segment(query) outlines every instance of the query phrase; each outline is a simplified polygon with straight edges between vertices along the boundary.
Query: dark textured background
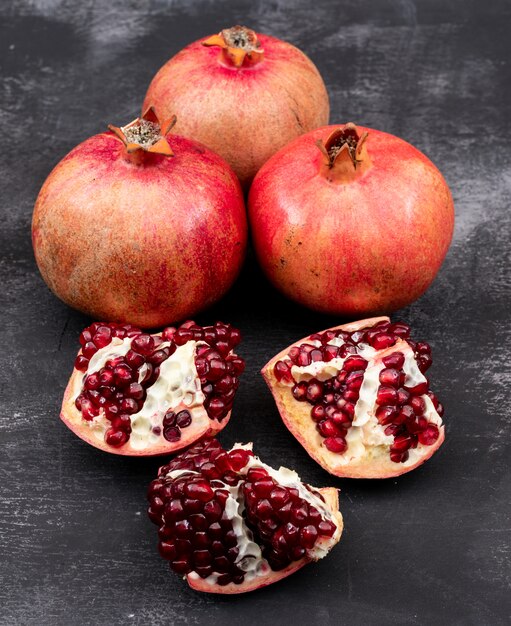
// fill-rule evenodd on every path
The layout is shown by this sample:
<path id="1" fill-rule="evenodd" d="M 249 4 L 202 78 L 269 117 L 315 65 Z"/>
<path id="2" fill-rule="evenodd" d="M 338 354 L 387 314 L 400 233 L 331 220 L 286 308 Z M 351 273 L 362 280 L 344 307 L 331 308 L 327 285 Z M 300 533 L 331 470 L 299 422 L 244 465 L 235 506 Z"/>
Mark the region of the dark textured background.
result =
<path id="1" fill-rule="evenodd" d="M 0 37 L 1 213 L 0 435 L 0 623 L 5 624 L 290 624 L 448 624 L 499 625 L 509 623 L 511 470 L 509 394 L 511 390 L 509 305 L 510 301 L 510 112 L 511 4 L 503 0 L 400 0 L 188 1 L 2 0 Z M 220 439 L 226 444 L 253 439 L 256 451 L 269 463 L 293 466 L 311 484 L 339 486 L 347 531 L 330 557 L 265 590 L 242 597 L 215 597 L 193 593 L 157 556 L 155 531 L 145 515 L 145 490 L 160 462 L 113 457 L 82 444 L 58 419 L 60 401 L 77 347 L 78 333 L 89 320 L 60 303 L 44 286 L 33 261 L 29 233 L 32 206 L 38 189 L 54 164 L 81 140 L 104 129 L 107 123 L 124 123 L 136 116 L 150 78 L 163 62 L 190 41 L 239 22 L 293 42 L 312 57 L 325 78 L 331 97 L 333 122 L 356 121 L 400 135 L 424 151 L 442 169 L 454 194 L 457 220 L 453 244 L 439 276 L 424 298 L 394 316 L 410 323 L 434 347 L 433 387 L 446 406 L 447 442 L 426 466 L 398 479 L 379 482 L 339 480 L 329 476 L 310 459 L 284 427 L 258 371 L 270 356 L 295 339 L 339 321 L 298 309 L 274 294 L 251 264 L 224 302 L 199 318 L 203 323 L 219 318 L 241 326 L 245 337 L 242 352 L 249 362 L 231 423 Z"/>

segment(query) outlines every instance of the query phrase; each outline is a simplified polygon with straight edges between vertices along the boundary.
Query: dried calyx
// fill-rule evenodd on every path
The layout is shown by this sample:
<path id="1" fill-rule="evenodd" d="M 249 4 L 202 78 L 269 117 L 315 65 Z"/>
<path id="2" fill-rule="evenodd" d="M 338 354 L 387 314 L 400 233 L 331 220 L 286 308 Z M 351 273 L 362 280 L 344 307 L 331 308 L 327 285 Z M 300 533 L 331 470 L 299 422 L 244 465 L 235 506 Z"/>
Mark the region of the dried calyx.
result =
<path id="1" fill-rule="evenodd" d="M 244 65 L 252 65 L 261 61 L 263 57 L 264 52 L 255 32 L 247 27 L 238 25 L 228 29 L 224 29 L 218 34 L 212 36 L 201 43 L 205 46 L 217 46 L 221 48 L 223 58 L 238 68 Z"/>
<path id="2" fill-rule="evenodd" d="M 340 127 L 332 132 L 325 142 L 321 138 L 315 143 L 324 157 L 323 165 L 326 169 L 326 175 L 333 179 L 352 178 L 354 173 L 358 172 L 370 165 L 366 147 L 367 131 L 360 135 L 354 123 L 348 123 L 344 127 Z"/>
<path id="3" fill-rule="evenodd" d="M 168 156 L 173 156 L 173 152 L 166 138 L 167 134 L 176 123 L 176 117 L 160 121 L 155 111 L 154 107 L 149 107 L 140 118 L 137 118 L 125 126 L 121 127 L 110 125 L 108 127 L 124 144 L 126 148 L 126 152 L 130 155 L 141 151 Z"/>

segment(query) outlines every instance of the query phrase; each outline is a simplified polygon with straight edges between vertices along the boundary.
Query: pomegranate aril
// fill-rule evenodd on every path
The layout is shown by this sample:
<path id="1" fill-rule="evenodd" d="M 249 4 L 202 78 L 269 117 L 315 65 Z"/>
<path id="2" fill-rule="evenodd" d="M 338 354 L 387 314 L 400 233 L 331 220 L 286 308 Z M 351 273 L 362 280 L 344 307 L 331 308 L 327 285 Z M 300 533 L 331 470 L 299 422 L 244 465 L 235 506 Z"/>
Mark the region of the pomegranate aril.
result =
<path id="1" fill-rule="evenodd" d="M 282 382 L 292 382 L 292 378 L 291 371 L 289 367 L 285 361 L 278 361 L 274 367 L 274 373 L 277 381 Z"/>
<path id="2" fill-rule="evenodd" d="M 323 389 L 322 384 L 315 380 L 308 383 L 306 394 L 306 398 L 310 403 L 314 403 L 322 397 Z"/>
<path id="3" fill-rule="evenodd" d="M 343 366 L 343 370 L 348 371 L 346 372 L 351 372 L 359 370 L 365 370 L 367 366 L 368 362 L 362 357 L 358 356 L 349 356 L 344 362 Z"/>
<path id="4" fill-rule="evenodd" d="M 426 394 L 429 388 L 429 386 L 428 382 L 424 382 L 412 387 L 407 387 L 407 390 L 413 395 L 422 395 Z"/>
<path id="5" fill-rule="evenodd" d="M 333 522 L 326 520 L 322 521 L 318 524 L 318 531 L 320 535 L 324 536 L 331 537 L 334 535 L 336 528 L 335 524 L 333 524 Z"/>
<path id="6" fill-rule="evenodd" d="M 115 447 L 119 447 L 123 445 L 128 441 L 129 435 L 122 430 L 108 429 L 105 435 L 105 440 L 108 445 Z"/>
<path id="7" fill-rule="evenodd" d="M 381 425 L 385 425 L 390 424 L 397 415 L 398 411 L 396 407 L 386 406 L 379 406 L 376 411 L 376 417 L 378 421 Z"/>
<path id="8" fill-rule="evenodd" d="M 400 384 L 402 376 L 400 371 L 394 368 L 385 368 L 380 371 L 379 378 L 379 382 L 383 385 L 385 385 L 397 388 Z"/>
<path id="9" fill-rule="evenodd" d="M 100 385 L 100 381 L 99 377 L 97 373 L 91 373 L 85 380 L 84 385 L 85 389 L 92 390 L 96 390 Z"/>
<path id="10" fill-rule="evenodd" d="M 438 427 L 434 424 L 429 424 L 423 431 L 418 434 L 418 439 L 421 444 L 427 446 L 431 445 L 436 442 L 439 436 L 439 431 Z"/>
<path id="11" fill-rule="evenodd" d="M 89 359 L 96 353 L 98 349 L 96 345 L 91 341 L 89 341 L 83 346 L 82 351 L 83 356 L 84 356 L 88 359 Z"/>
<path id="12" fill-rule="evenodd" d="M 100 326 L 96 331 L 92 339 L 93 342 L 97 347 L 99 349 L 104 347 L 110 343 L 112 339 L 112 330 L 107 326 Z"/>
<path id="13" fill-rule="evenodd" d="M 181 432 L 179 428 L 175 427 L 168 427 L 163 429 L 163 435 L 166 440 L 170 442 L 176 442 L 180 440 L 181 436 Z"/>
<path id="14" fill-rule="evenodd" d="M 131 348 L 138 353 L 144 355 L 149 355 L 154 349 L 154 340 L 152 336 L 148 334 L 140 334 L 133 338 L 131 345 Z"/>
<path id="15" fill-rule="evenodd" d="M 311 411 L 311 415 L 312 419 L 316 422 L 319 422 L 325 418 L 325 408 L 323 405 L 319 404 L 313 407 Z"/>
<path id="16" fill-rule="evenodd" d="M 124 392 L 127 396 L 136 400 L 142 400 L 145 394 L 144 388 L 140 384 L 135 382 L 130 384 Z"/>
<path id="17" fill-rule="evenodd" d="M 198 482 L 193 482 L 186 485 L 184 491 L 186 495 L 190 498 L 194 498 L 199 500 L 202 502 L 209 502 L 214 496 L 214 492 L 206 481 L 196 481 Z"/>
<path id="18" fill-rule="evenodd" d="M 399 370 L 403 367 L 405 360 L 405 355 L 401 352 L 395 352 L 390 355 L 383 358 L 382 361 L 386 368 L 394 368 Z"/>
<path id="19" fill-rule="evenodd" d="M 345 439 L 341 437 L 330 437 L 324 440 L 324 444 L 327 449 L 332 452 L 339 453 L 343 453 L 347 448 L 347 444 Z"/>
<path id="20" fill-rule="evenodd" d="M 183 410 L 176 414 L 176 421 L 177 425 L 181 428 L 185 428 L 189 426 L 190 425 L 192 420 L 190 412 L 187 410 Z"/>
<path id="21" fill-rule="evenodd" d="M 398 395 L 396 390 L 392 387 L 384 386 L 380 386 L 378 390 L 376 400 L 377 404 L 382 405 L 396 405 L 398 402 Z"/>
<path id="22" fill-rule="evenodd" d="M 377 350 L 382 350 L 392 346 L 396 343 L 396 338 L 390 334 L 382 333 L 375 336 L 373 340 L 369 342 L 372 347 Z"/>
<path id="23" fill-rule="evenodd" d="M 120 409 L 126 413 L 131 414 L 132 414 L 136 413 L 139 409 L 138 403 L 133 399 L 131 398 L 124 398 L 121 403 L 120 408 Z"/>
<path id="24" fill-rule="evenodd" d="M 396 463 L 404 462 L 409 459 L 409 454 L 408 450 L 402 451 L 392 451 L 391 449 L 390 455 L 391 461 L 392 461 Z"/>
<path id="25" fill-rule="evenodd" d="M 410 404 L 412 408 L 417 415 L 421 415 L 425 412 L 426 408 L 426 405 L 424 399 L 420 396 L 413 396 L 410 401 Z"/>
<path id="26" fill-rule="evenodd" d="M 402 452 L 409 449 L 412 443 L 411 437 L 407 435 L 400 435 L 395 438 L 393 443 L 390 448 L 391 452 Z"/>
<path id="27" fill-rule="evenodd" d="M 293 395 L 296 400 L 301 401 L 306 401 L 307 399 L 307 392 L 308 386 L 306 382 L 302 381 L 294 386 L 292 390 Z"/>

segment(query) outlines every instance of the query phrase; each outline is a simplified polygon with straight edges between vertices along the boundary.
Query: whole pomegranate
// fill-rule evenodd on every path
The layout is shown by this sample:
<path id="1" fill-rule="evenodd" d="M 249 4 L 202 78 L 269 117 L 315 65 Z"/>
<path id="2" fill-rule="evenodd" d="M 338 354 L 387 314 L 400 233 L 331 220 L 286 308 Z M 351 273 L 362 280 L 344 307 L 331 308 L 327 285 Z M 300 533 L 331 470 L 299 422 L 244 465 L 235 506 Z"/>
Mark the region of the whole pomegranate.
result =
<path id="1" fill-rule="evenodd" d="M 322 128 L 301 136 L 274 155 L 257 174 L 249 193 L 249 218 L 258 259 L 269 280 L 288 297 L 314 310 L 346 316 L 392 311 L 407 305 L 423 294 L 435 277 L 447 252 L 453 234 L 454 208 L 449 188 L 437 168 L 417 149 L 393 135 L 348 124 Z"/>
<path id="2" fill-rule="evenodd" d="M 340 539 L 344 522 L 338 508 L 338 494 L 335 488 L 317 489 L 303 483 L 295 472 L 282 467 L 277 471 L 261 461 L 251 450 L 251 444 L 237 444 L 227 452 L 213 439 L 198 444 L 159 469 L 158 478 L 151 483 L 148 494 L 150 519 L 159 527 L 159 550 L 162 557 L 169 561 L 172 569 L 186 578 L 189 585 L 198 591 L 229 594 L 248 592 L 275 582 L 289 575 L 308 563 L 324 557 Z"/>
<path id="3" fill-rule="evenodd" d="M 387 317 L 362 320 L 316 333 L 297 342 L 277 355 L 263 368 L 262 373 L 273 394 L 284 423 L 312 457 L 325 469 L 334 475 L 355 478 L 384 478 L 396 476 L 410 471 L 432 456 L 444 441 L 443 408 L 429 388 L 429 382 L 424 374 L 432 363 L 430 345 L 410 340 L 410 328 L 404 323 L 391 323 Z"/>
<path id="4" fill-rule="evenodd" d="M 236 173 L 246 188 L 258 170 L 275 152 L 297 136 L 327 123 L 329 115 L 329 100 L 324 83 L 314 64 L 298 49 L 290 44 L 270 36 L 259 34 L 243 26 L 234 26 L 214 35 L 192 43 L 168 61 L 153 78 L 145 98 L 144 107 L 154 105 L 160 116 L 177 115 L 176 132 L 200 141 L 224 157 Z"/>
<path id="5" fill-rule="evenodd" d="M 142 117 L 122 128 L 110 127 L 112 131 L 91 137 L 71 151 L 52 171 L 40 191 L 33 214 L 32 235 L 36 260 L 43 277 L 52 291 L 68 304 L 98 319 L 136 324 L 141 327 L 157 327 L 188 317 L 218 300 L 230 287 L 238 274 L 244 258 L 247 234 L 246 216 L 242 192 L 235 175 L 223 159 L 195 141 L 168 133 L 173 119 L 160 123 L 153 110 L 149 108 Z"/>
<path id="6" fill-rule="evenodd" d="M 223 429 L 229 420 L 233 402 L 239 383 L 238 378 L 244 369 L 244 361 L 233 352 L 240 340 L 240 331 L 228 325 L 218 322 L 213 326 L 201 327 L 189 320 L 177 328 L 167 327 L 161 333 L 147 334 L 140 329 L 127 324 L 105 323 L 96 322 L 82 332 L 80 336 L 81 348 L 75 361 L 75 366 L 64 396 L 61 417 L 65 424 L 83 440 L 100 449 L 120 455 L 146 456 L 172 453 L 190 445 L 207 435 L 212 435 Z"/>

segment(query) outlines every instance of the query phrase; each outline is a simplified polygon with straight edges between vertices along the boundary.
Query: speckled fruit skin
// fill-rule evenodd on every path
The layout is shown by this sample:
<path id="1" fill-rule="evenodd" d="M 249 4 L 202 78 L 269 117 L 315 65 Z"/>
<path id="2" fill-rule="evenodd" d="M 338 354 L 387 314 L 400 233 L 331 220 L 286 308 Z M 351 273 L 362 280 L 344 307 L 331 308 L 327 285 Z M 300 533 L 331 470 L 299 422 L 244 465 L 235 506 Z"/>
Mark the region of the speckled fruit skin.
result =
<path id="1" fill-rule="evenodd" d="M 142 164 L 126 161 L 124 143 L 108 132 L 91 137 L 76 147 L 54 168 L 41 189 L 34 209 L 32 235 L 35 257 L 42 276 L 52 291 L 66 303 L 98 319 L 131 323 L 144 328 L 161 326 L 189 317 L 215 302 L 229 289 L 239 272 L 244 258 L 247 234 L 246 216 L 242 192 L 235 175 L 223 159 L 198 143 L 173 134 L 166 136 L 175 155 L 170 157 L 145 153 Z"/>
<path id="2" fill-rule="evenodd" d="M 357 127 L 360 134 L 369 132 L 366 144 L 371 165 L 356 174 L 350 182 L 332 182 L 320 173 L 323 156 L 315 143 L 319 139 L 326 141 L 331 132 L 343 125 L 320 128 L 300 137 L 283 148 L 266 163 L 256 176 L 249 193 L 249 219 L 258 260 L 270 281 L 288 297 L 317 311 L 346 316 L 355 316 L 394 311 L 412 302 L 425 292 L 438 272 L 450 244 L 454 223 L 454 206 L 448 186 L 437 168 L 418 150 L 398 137 L 372 129 Z"/>
<path id="3" fill-rule="evenodd" d="M 265 56 L 258 64 L 237 68 L 225 62 L 218 47 L 205 47 L 201 43 L 205 38 L 190 44 L 167 62 L 153 78 L 146 95 L 143 108 L 154 105 L 160 118 L 177 115 L 176 132 L 200 141 L 225 158 L 246 189 L 260 167 L 278 150 L 297 136 L 327 123 L 329 116 L 329 100 L 324 83 L 316 67 L 302 52 L 292 45 L 273 37 L 257 34 Z"/>

